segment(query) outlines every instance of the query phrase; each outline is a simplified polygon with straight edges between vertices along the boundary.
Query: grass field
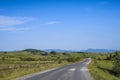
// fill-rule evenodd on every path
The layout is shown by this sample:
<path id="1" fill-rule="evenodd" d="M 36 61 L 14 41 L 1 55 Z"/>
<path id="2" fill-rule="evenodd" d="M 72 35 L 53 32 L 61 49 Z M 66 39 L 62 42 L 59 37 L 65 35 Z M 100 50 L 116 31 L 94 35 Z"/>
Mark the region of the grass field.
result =
<path id="1" fill-rule="evenodd" d="M 37 72 L 42 71 L 44 70 L 53 68 L 58 67 L 69 64 L 80 61 L 86 56 L 84 54 L 84 56 L 80 53 L 60 53 L 52 52 L 48 53 L 40 51 L 34 50 L 28 50 L 26 51 L 7 52 L 0 52 L 0 80 L 12 80 L 18 77 L 28 74 Z"/>
<path id="2" fill-rule="evenodd" d="M 96 80 L 120 80 L 120 77 L 117 77 L 117 76 L 113 74 L 112 69 L 113 65 L 113 61 L 111 60 L 102 60 L 92 59 L 92 61 L 89 66 L 90 72 L 94 78 Z"/>
<path id="3" fill-rule="evenodd" d="M 49 69 L 58 67 L 69 64 L 73 63 L 78 62 L 86 58 L 92 58 L 92 62 L 89 65 L 90 72 L 94 78 L 96 80 L 120 80 L 120 77 L 119 77 L 114 74 L 113 73 L 113 65 L 114 67 L 113 61 L 115 56 L 113 52 L 113 54 L 104 54 L 88 53 L 78 52 L 74 52 L 68 53 L 70 52 L 64 53 L 53 52 L 55 51 L 49 52 L 45 52 L 37 50 L 32 49 L 28 49 L 28 50 L 19 51 L 9 52 L 0 52 L 0 80 L 14 80 L 14 79 L 24 75 L 33 73 Z M 118 71 L 120 66 L 118 64 Z"/>

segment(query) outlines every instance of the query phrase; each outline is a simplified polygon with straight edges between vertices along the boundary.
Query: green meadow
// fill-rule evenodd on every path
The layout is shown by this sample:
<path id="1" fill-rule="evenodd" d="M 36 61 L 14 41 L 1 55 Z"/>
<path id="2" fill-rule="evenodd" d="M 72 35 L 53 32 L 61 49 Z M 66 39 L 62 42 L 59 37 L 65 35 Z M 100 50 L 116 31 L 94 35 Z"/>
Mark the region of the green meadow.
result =
<path id="1" fill-rule="evenodd" d="M 86 56 L 81 53 L 58 53 L 53 51 L 51 52 L 46 52 L 38 50 L 32 49 L 27 49 L 22 51 L 6 52 L 0 52 L 0 80 L 12 80 L 16 78 L 24 75 L 33 73 L 49 69 L 58 67 L 69 64 L 77 62 L 83 60 L 83 58 Z"/>
<path id="2" fill-rule="evenodd" d="M 119 55 L 115 55 L 115 53 L 110 53 L 112 54 L 100 54 L 93 58 L 92 57 L 92 61 L 89 65 L 89 68 L 90 72 L 94 78 L 96 80 L 120 80 L 120 56 L 119 57 L 120 54 L 120 53 L 118 53 Z M 119 58 L 118 63 L 114 63 L 117 61 L 116 58 L 117 56 Z"/>
<path id="3" fill-rule="evenodd" d="M 49 52 L 45 52 L 40 50 L 32 49 L 26 49 L 26 50 L 10 52 L 0 52 L 0 80 L 13 80 L 17 78 L 25 75 L 34 73 L 49 69 L 50 69 L 74 63 L 79 62 L 87 58 L 91 58 L 92 60 L 92 61 L 88 66 L 89 70 L 91 74 L 95 80 L 120 80 L 120 52 L 112 53 L 104 53 L 100 54 L 96 53 L 92 53 L 76 52 L 55 52 L 53 51 Z"/>

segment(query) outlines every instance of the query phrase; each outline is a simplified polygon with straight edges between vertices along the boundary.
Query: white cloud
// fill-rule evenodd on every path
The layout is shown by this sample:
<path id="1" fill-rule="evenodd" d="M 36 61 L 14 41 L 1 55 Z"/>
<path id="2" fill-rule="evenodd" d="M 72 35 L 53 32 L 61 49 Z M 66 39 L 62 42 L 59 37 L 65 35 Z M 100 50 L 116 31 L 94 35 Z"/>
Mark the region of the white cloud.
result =
<path id="1" fill-rule="evenodd" d="M 52 21 L 45 23 L 48 25 L 52 25 L 60 23 L 59 21 Z"/>
<path id="2" fill-rule="evenodd" d="M 35 18 L 23 17 L 16 17 L 2 16 L 0 14 L 0 26 L 11 26 L 23 24 L 27 22 L 33 21 L 34 19 Z"/>

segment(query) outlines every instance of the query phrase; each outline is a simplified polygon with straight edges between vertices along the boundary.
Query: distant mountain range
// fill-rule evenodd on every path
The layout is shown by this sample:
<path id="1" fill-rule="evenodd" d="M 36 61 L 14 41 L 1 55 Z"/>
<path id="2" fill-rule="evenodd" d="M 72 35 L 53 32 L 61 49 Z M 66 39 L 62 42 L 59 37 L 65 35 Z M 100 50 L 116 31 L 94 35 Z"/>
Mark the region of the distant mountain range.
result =
<path id="1" fill-rule="evenodd" d="M 42 51 L 49 52 L 53 51 L 58 52 L 92 52 L 101 53 L 105 53 L 116 52 L 118 50 L 106 49 L 92 49 L 80 50 L 69 50 L 57 49 L 46 49 Z"/>
<path id="2" fill-rule="evenodd" d="M 35 49 L 31 49 L 19 50 L 22 51 L 35 52 L 49 52 L 53 51 L 58 52 L 88 52 L 101 53 L 109 53 L 119 51 L 119 50 L 105 49 L 94 49 L 90 48 L 92 49 L 80 50 L 71 50 L 57 49 L 47 49 L 43 50 Z M 5 51 L 0 51 L 1 52 L 7 52 Z M 15 51 L 9 51 L 12 52 L 17 52 Z"/>
<path id="3" fill-rule="evenodd" d="M 49 52 L 53 51 L 58 52 L 75 52 L 77 51 L 69 50 L 57 49 L 46 49 L 42 51 Z"/>
<path id="4" fill-rule="evenodd" d="M 94 52 L 101 53 L 112 52 L 116 52 L 118 50 L 106 49 L 86 49 L 88 50 L 83 50 L 83 52 Z"/>

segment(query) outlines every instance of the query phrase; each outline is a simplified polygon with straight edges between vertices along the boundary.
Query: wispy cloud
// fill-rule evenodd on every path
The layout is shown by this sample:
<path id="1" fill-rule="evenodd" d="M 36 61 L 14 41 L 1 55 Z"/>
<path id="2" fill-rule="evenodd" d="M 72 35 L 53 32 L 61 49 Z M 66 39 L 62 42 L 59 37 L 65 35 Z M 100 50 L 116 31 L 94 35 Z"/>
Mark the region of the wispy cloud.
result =
<path id="1" fill-rule="evenodd" d="M 5 16 L 1 16 L 0 14 L 0 26 L 11 26 L 23 24 L 27 22 L 33 21 L 34 19 L 35 18 L 25 17 L 15 17 Z"/>
<path id="2" fill-rule="evenodd" d="M 34 21 L 35 19 L 36 18 L 24 17 L 16 17 L 4 16 L 0 15 L 0 31 L 23 31 L 30 30 L 31 27 L 16 27 L 19 25 L 24 24 L 28 22 Z"/>
<path id="3" fill-rule="evenodd" d="M 10 27 L 0 27 L 0 31 L 23 31 L 30 30 L 30 28 L 26 27 L 22 28 Z"/>
<path id="4" fill-rule="evenodd" d="M 48 25 L 52 25 L 62 23 L 59 21 L 52 21 L 45 23 Z"/>

